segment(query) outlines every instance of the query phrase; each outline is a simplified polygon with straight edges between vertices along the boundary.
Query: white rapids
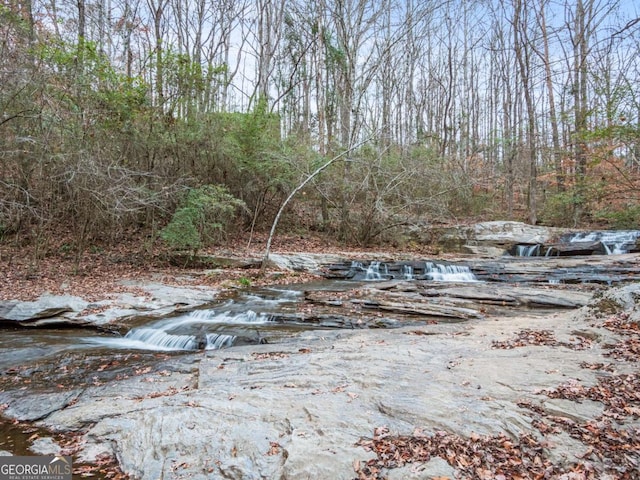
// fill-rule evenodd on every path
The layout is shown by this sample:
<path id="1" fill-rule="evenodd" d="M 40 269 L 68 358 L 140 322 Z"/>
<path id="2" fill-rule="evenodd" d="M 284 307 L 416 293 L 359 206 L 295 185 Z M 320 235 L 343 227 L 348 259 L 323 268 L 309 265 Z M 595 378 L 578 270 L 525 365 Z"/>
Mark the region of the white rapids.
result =
<path id="1" fill-rule="evenodd" d="M 182 316 L 163 320 L 152 325 L 132 329 L 125 336 L 117 338 L 91 338 L 86 340 L 92 343 L 113 348 L 165 351 L 214 350 L 233 345 L 236 339 L 235 335 L 213 333 L 207 332 L 207 327 L 218 325 L 256 325 L 268 323 L 271 317 L 268 313 L 257 313 L 251 310 L 237 313 L 231 312 L 225 312 L 217 313 L 213 310 L 197 310 Z"/>
<path id="2" fill-rule="evenodd" d="M 425 274 L 431 281 L 456 282 L 474 282 L 478 281 L 474 274 L 468 266 L 460 265 L 452 265 L 438 264 L 430 262 L 426 262 Z"/>
<path id="3" fill-rule="evenodd" d="M 603 245 L 607 254 L 621 254 L 628 253 L 630 247 L 634 246 L 640 236 L 640 231 L 636 230 L 623 230 L 619 231 L 597 231 L 586 233 L 578 233 L 573 235 L 569 240 L 570 243 L 591 242 L 601 242 Z"/>

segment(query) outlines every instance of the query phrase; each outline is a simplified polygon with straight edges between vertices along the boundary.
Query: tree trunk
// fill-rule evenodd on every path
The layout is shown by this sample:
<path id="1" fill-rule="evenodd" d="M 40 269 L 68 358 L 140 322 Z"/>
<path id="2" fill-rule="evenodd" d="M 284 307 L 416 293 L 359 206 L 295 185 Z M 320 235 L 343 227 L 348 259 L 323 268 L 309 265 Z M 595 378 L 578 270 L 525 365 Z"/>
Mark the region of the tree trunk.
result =
<path id="1" fill-rule="evenodd" d="M 84 44 L 86 36 L 86 21 L 85 4 L 85 0 L 77 0 L 78 17 L 77 46 L 78 50 L 77 61 L 77 72 L 79 75 L 83 73 L 84 69 Z"/>
<path id="2" fill-rule="evenodd" d="M 545 0 L 541 0 L 539 8 L 539 18 L 543 44 L 544 48 L 542 59 L 545 70 L 545 82 L 548 95 L 549 111 L 549 119 L 551 130 L 553 156 L 558 192 L 564 192 L 565 188 L 565 175 L 562 163 L 562 153 L 560 145 L 560 137 L 556 109 L 554 88 L 549 47 L 549 41 L 546 22 L 545 7 Z"/>
<path id="3" fill-rule="evenodd" d="M 156 104 L 160 109 L 164 109 L 164 70 L 163 47 L 162 20 L 163 20 L 164 10 L 167 0 L 158 0 L 158 4 L 155 4 L 155 0 L 148 0 L 152 11 L 154 27 L 155 41 L 155 55 L 156 65 L 155 78 Z"/>
<path id="4" fill-rule="evenodd" d="M 514 18 L 513 22 L 514 34 L 514 45 L 515 53 L 520 72 L 520 76 L 527 112 L 527 151 L 529 158 L 529 223 L 533 225 L 537 224 L 537 206 L 536 202 L 537 192 L 537 164 L 536 141 L 535 112 L 532 96 L 532 88 L 530 78 L 531 68 L 530 64 L 529 43 L 527 36 L 527 22 L 526 11 L 524 18 L 522 13 L 523 4 L 522 0 L 516 0 L 514 7 Z"/>
<path id="5" fill-rule="evenodd" d="M 576 169 L 576 193 L 574 215 L 574 224 L 578 225 L 583 219 L 585 212 L 587 160 L 587 145 L 584 136 L 586 132 L 587 124 L 588 99 L 587 94 L 587 66 L 588 42 L 585 6 L 582 0 L 577 0 L 576 4 L 574 30 L 574 60 L 573 67 L 574 83 L 573 87 L 575 126 L 574 131 L 574 140 L 575 148 L 574 152 Z"/>
<path id="6" fill-rule="evenodd" d="M 343 157 L 348 155 L 355 149 L 369 142 L 371 139 L 369 138 L 348 149 L 346 149 L 325 163 L 313 172 L 291 192 L 279 208 L 271 228 L 261 266 L 261 271 L 264 271 L 269 258 L 272 241 L 280 218 L 285 208 L 293 197 L 310 181 L 324 170 Z"/>

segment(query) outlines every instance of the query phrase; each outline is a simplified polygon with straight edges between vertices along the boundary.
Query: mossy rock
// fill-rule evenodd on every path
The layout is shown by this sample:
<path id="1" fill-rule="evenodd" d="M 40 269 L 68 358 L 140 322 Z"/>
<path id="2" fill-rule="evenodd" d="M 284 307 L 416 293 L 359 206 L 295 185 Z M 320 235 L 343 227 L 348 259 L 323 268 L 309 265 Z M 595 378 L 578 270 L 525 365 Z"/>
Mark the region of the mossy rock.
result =
<path id="1" fill-rule="evenodd" d="M 613 315 L 621 312 L 625 310 L 624 306 L 617 301 L 611 298 L 603 297 L 591 305 L 591 309 L 593 310 L 596 315 L 600 316 Z"/>

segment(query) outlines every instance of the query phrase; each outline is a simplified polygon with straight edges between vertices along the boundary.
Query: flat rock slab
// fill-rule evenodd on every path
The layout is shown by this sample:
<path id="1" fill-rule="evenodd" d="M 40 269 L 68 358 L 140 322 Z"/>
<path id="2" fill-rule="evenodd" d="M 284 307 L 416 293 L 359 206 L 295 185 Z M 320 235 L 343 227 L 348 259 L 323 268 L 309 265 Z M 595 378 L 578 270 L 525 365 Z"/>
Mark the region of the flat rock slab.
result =
<path id="1" fill-rule="evenodd" d="M 17 301 L 0 301 L 0 326 L 43 327 L 101 327 L 127 320 L 134 316 L 163 317 L 182 309 L 191 309 L 214 301 L 217 291 L 204 287 L 179 287 L 151 282 L 129 282 L 125 284 L 138 289 L 144 294 L 122 293 L 115 295 L 110 299 L 91 303 L 79 297 L 67 295 L 52 295 L 46 294 L 34 301 L 21 302 Z"/>
<path id="2" fill-rule="evenodd" d="M 535 416 L 522 402 L 547 409 L 557 417 L 576 422 L 602 415 L 605 406 L 598 402 L 551 399 L 542 393 L 570 381 L 593 387 L 603 373 L 580 365 L 614 361 L 604 354 L 620 337 L 595 322 L 606 306 L 611 312 L 630 307 L 629 318 L 638 316 L 635 300 L 640 296 L 640 286 L 635 285 L 597 299 L 584 309 L 538 315 L 494 316 L 453 324 L 438 324 L 388 330 L 316 331 L 303 333 L 288 343 L 242 347 L 167 358 L 163 367 L 77 392 L 68 392 L 69 398 L 45 392 L 15 390 L 3 393 L 0 402 L 5 403 L 5 414 L 40 419 L 39 425 L 59 430 L 77 430 L 85 434 L 79 457 L 108 453 L 118 458 L 124 471 L 139 479 L 215 478 L 244 479 L 355 478 L 354 465 L 369 460 L 372 454 L 357 445 L 362 438 L 370 438 L 377 427 L 385 426 L 394 434 L 409 435 L 417 428 L 429 433 L 448 432 L 465 437 L 504 434 L 515 441 L 523 431 L 545 440 L 533 425 Z M 582 459 L 589 446 L 576 439 L 548 441 L 541 455 L 566 468 Z M 522 331 L 550 332 L 556 342 L 495 349 L 496 344 L 510 344 Z M 390 470 L 388 478 L 430 478 L 409 467 Z M 433 475 L 456 475 L 456 467 L 436 461 L 431 466 Z M 577 330 L 585 338 L 596 339 L 586 348 L 571 348 Z M 637 366 L 632 361 L 616 360 L 616 372 L 635 372 Z M 604 462 L 593 455 L 589 460 L 601 472 Z M 38 401 L 49 406 L 38 410 Z"/>
<path id="3" fill-rule="evenodd" d="M 89 303 L 78 297 L 63 295 L 59 296 L 47 295 L 43 295 L 38 300 L 30 302 L 4 301 L 0 303 L 0 322 L 8 322 L 13 325 L 30 326 L 36 326 L 44 324 L 61 323 L 69 323 L 68 320 L 61 318 L 61 315 L 68 312 L 79 311 L 84 310 Z M 51 320 L 58 316 L 57 320 Z"/>
<path id="4" fill-rule="evenodd" d="M 345 316 L 364 316 L 368 313 L 375 311 L 405 316 L 465 320 L 484 317 L 490 305 L 492 313 L 536 308 L 553 309 L 575 309 L 586 305 L 592 297 L 592 292 L 567 288 L 563 286 L 531 287 L 493 283 L 456 284 L 424 281 L 395 281 L 375 282 L 345 291 L 338 292 L 324 291 L 309 291 L 305 293 L 305 300 L 309 303 L 322 306 L 328 311 L 341 312 Z M 371 318 L 362 320 L 370 323 Z"/>
<path id="5" fill-rule="evenodd" d="M 444 229 L 438 237 L 437 242 L 450 249 L 461 248 L 468 245 L 497 246 L 507 249 L 516 244 L 530 244 L 547 243 L 565 233 L 567 229 L 562 229 L 529 225 L 521 222 L 509 221 L 492 221 L 469 225 L 463 225 Z"/>
<path id="6" fill-rule="evenodd" d="M 27 391 L 14 392 L 10 395 L 6 393 L 0 393 L 0 404 L 5 404 L 5 399 L 9 401 L 3 414 L 20 421 L 34 421 L 43 419 L 55 412 L 62 410 L 75 402 L 83 391 L 79 389 L 72 389 L 63 391 L 40 393 L 34 396 Z"/>
<path id="7" fill-rule="evenodd" d="M 507 221 L 491 221 L 476 224 L 467 229 L 461 229 L 469 238 L 482 242 L 509 243 L 543 243 L 565 231 L 560 229 L 530 225 L 521 222 Z"/>
<path id="8" fill-rule="evenodd" d="M 480 303 L 508 306 L 524 306 L 534 308 L 578 308 L 587 304 L 593 296 L 592 292 L 588 292 L 563 288 L 543 288 L 523 287 L 511 285 L 481 284 L 475 284 L 471 286 L 462 286 L 434 288 L 432 284 L 430 289 L 425 289 L 422 294 L 426 296 L 432 295 L 470 300 Z"/>

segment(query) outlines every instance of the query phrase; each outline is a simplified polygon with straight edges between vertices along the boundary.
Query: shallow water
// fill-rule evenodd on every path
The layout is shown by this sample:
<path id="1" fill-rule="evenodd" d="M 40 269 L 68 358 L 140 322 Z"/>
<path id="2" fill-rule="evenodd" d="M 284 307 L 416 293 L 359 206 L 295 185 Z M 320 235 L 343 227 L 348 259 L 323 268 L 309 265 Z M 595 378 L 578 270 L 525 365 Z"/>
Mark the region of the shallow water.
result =
<path id="1" fill-rule="evenodd" d="M 58 357 L 67 353 L 105 355 L 132 352 L 183 352 L 224 348 L 236 345 L 258 343 L 276 343 L 302 330 L 330 328 L 326 326 L 301 322 L 296 312 L 306 290 L 328 288 L 328 281 L 311 285 L 302 285 L 284 288 L 258 288 L 241 291 L 234 298 L 222 300 L 206 307 L 160 319 L 141 316 L 129 321 L 129 330 L 121 334 L 104 332 L 91 328 L 25 328 L 3 329 L 0 338 L 0 375 L 8 369 L 34 362 L 44 363 L 55 362 Z M 348 288 L 346 283 L 342 286 L 332 281 L 331 288 Z"/>

